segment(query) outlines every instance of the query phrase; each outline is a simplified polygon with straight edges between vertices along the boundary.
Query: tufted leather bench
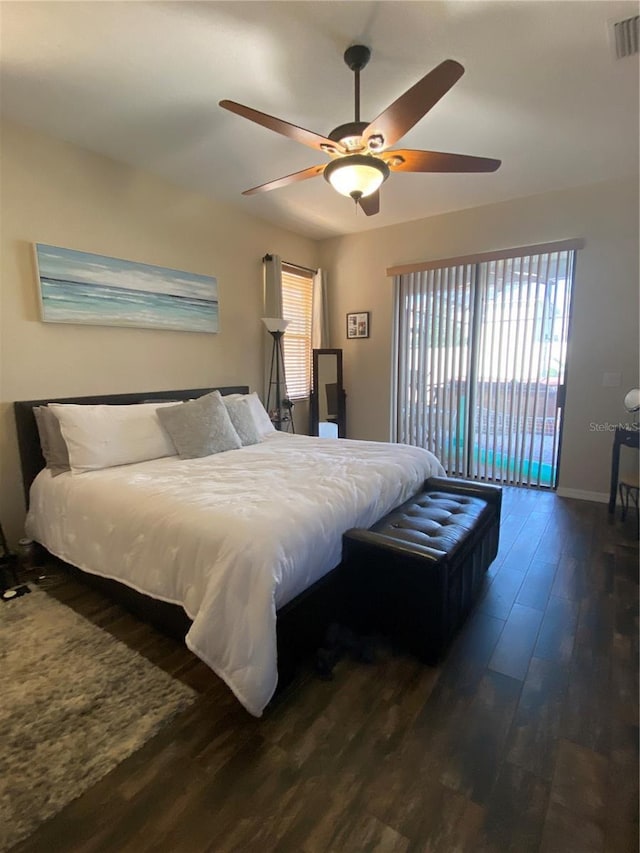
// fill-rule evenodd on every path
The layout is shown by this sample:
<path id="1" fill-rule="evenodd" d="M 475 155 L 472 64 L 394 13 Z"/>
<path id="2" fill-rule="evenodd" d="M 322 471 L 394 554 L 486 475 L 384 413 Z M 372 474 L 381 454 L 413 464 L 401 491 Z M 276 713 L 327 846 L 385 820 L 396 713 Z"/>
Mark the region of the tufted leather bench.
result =
<path id="1" fill-rule="evenodd" d="M 369 529 L 350 529 L 343 536 L 343 563 L 346 572 L 347 600 L 352 625 L 359 633 L 383 632 L 430 664 L 436 664 L 443 656 L 454 634 L 466 617 L 480 591 L 484 574 L 497 554 L 502 494 L 500 487 L 474 482 L 434 477 L 426 481 L 422 491 L 378 521 Z"/>

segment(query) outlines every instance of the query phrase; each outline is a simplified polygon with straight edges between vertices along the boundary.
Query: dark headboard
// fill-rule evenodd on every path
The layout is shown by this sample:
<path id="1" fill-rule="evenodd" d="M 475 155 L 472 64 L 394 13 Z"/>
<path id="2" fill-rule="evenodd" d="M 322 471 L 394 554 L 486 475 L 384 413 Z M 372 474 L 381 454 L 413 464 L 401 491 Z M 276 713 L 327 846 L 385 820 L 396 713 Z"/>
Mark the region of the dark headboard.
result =
<path id="1" fill-rule="evenodd" d="M 200 389 L 164 391 L 64 398 L 55 397 L 46 399 L 14 402 L 14 407 L 25 499 L 28 507 L 30 486 L 37 475 L 45 466 L 45 461 L 42 455 L 38 430 L 32 408 L 50 403 L 83 404 L 134 404 L 149 400 L 186 400 L 201 396 L 216 389 L 212 388 Z M 237 393 L 248 394 L 249 386 L 230 386 L 217 388 L 222 395 Z"/>

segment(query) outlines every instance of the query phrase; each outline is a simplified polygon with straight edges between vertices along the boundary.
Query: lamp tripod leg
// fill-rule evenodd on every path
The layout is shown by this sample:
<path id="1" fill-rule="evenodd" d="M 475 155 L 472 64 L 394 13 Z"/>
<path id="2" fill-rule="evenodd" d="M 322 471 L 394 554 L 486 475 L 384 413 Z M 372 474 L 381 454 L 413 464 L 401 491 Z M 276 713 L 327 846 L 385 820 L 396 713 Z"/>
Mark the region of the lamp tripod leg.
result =
<path id="1" fill-rule="evenodd" d="M 267 394 L 266 403 L 266 410 L 270 415 L 271 398 L 272 394 L 273 380 L 274 367 L 275 351 L 275 340 L 274 342 L 274 346 L 272 350 L 271 362 Z"/>

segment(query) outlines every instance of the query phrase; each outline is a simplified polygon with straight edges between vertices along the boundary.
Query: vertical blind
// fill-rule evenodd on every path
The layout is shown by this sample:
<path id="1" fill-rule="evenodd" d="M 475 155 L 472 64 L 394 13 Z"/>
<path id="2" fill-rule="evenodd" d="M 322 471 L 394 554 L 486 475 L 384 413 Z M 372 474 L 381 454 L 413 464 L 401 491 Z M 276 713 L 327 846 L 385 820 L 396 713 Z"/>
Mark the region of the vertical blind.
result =
<path id="1" fill-rule="evenodd" d="M 570 249 L 460 263 L 404 273 L 396 276 L 394 350 L 396 363 L 391 432 L 397 441 L 425 447 L 436 454 L 450 475 L 520 484 L 555 486 L 565 379 L 564 375 L 575 252 Z"/>
<path id="2" fill-rule="evenodd" d="M 532 485 L 555 485 L 561 414 L 564 399 L 565 369 L 571 287 L 573 279 L 574 253 L 566 251 L 499 260 L 478 265 L 477 346 L 475 397 L 473 401 L 470 446 L 479 450 L 469 454 L 469 475 L 476 478 Z"/>
<path id="3" fill-rule="evenodd" d="M 282 339 L 287 391 L 289 398 L 294 400 L 308 397 L 310 388 L 313 279 L 312 273 L 282 264 L 282 317 L 290 322 Z"/>
<path id="4" fill-rule="evenodd" d="M 470 369 L 470 326 L 474 287 L 474 269 L 472 265 L 460 265 L 454 267 L 434 269 L 401 276 L 396 289 L 397 330 L 396 335 L 397 382 L 392 397 L 395 407 L 393 415 L 394 439 L 400 442 L 424 447 L 436 454 L 450 475 L 464 475 L 466 468 L 464 441 L 464 401 L 468 396 Z"/>

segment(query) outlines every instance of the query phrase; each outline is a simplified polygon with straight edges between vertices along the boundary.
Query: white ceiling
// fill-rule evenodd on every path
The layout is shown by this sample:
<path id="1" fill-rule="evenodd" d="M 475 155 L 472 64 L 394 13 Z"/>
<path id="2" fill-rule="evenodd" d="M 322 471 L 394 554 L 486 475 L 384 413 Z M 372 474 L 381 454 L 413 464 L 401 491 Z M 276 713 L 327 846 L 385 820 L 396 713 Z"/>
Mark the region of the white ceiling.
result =
<path id="1" fill-rule="evenodd" d="M 638 3 L 625 1 L 555 0 L 384 2 L 110 2 L 5 2 L 0 3 L 0 108 L 4 116 L 235 205 L 250 213 L 316 238 L 349 233 L 535 193 L 638 173 L 638 57 L 614 60 L 607 22 L 638 14 Z M 425 73 L 446 58 L 457 59 L 467 70 L 460 82 L 394 147 L 423 148 L 503 159 L 502 168 L 494 174 L 464 175 L 393 174 L 381 190 L 381 214 L 367 218 L 320 177 L 256 196 L 242 197 L 240 191 L 323 161 L 323 155 L 220 109 L 217 102 L 226 97 L 323 134 L 353 118 L 353 76 L 341 59 L 346 47 L 359 41 L 372 47 L 372 60 L 361 76 L 363 120 L 371 120 Z"/>

